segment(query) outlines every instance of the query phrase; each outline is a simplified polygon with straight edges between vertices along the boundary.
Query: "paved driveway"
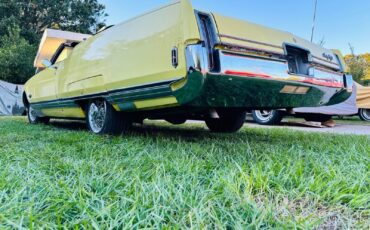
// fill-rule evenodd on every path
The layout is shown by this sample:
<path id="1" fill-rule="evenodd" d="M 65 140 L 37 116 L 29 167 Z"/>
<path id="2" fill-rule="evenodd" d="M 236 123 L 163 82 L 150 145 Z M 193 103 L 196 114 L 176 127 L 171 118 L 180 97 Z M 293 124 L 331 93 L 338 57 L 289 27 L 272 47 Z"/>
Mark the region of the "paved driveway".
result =
<path id="1" fill-rule="evenodd" d="M 288 129 L 304 131 L 311 132 L 327 133 L 338 134 L 342 134 L 365 135 L 369 135 L 370 137 L 370 125 L 366 125 L 338 124 L 333 128 L 324 128 L 308 127 L 301 124 L 297 123 L 286 122 L 281 125 L 277 126 L 261 126 L 257 124 L 248 122 L 246 126 L 259 128 L 263 127 L 268 128 L 288 128 Z"/>

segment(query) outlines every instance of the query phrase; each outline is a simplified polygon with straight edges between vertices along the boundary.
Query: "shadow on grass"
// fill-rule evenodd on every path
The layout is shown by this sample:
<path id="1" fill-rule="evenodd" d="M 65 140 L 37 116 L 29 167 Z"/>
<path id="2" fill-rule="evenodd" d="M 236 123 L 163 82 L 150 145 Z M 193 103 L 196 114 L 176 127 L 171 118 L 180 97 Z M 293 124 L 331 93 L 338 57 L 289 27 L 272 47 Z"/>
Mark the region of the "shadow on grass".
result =
<path id="1" fill-rule="evenodd" d="M 145 135 L 150 134 L 157 135 L 159 134 L 172 136 L 173 134 L 177 134 L 183 136 L 202 136 L 206 134 L 216 134 L 209 131 L 209 130 L 202 126 L 202 122 L 192 124 L 187 123 L 186 125 L 173 125 L 169 123 L 162 121 L 150 121 L 143 124 L 135 124 L 131 127 L 130 131 L 130 135 Z M 74 131 L 88 131 L 87 127 L 86 122 L 82 121 L 70 120 L 52 120 L 49 125 L 56 128 L 65 130 Z M 232 135 L 230 134 L 224 134 L 227 135 Z"/>
<path id="2" fill-rule="evenodd" d="M 200 125 L 195 126 L 179 125 L 172 125 L 168 123 L 159 121 L 160 122 L 149 121 L 148 123 L 142 124 L 134 124 L 130 130 L 130 134 L 140 134 L 151 133 L 155 134 L 156 133 L 164 134 L 168 133 L 171 134 L 176 133 L 181 134 L 185 134 L 189 133 L 191 135 L 198 133 L 201 135 L 212 133 Z M 70 120 L 53 120 L 48 124 L 51 126 L 59 129 L 71 131 L 88 131 L 87 127 L 86 122 L 82 121 Z"/>
<path id="3" fill-rule="evenodd" d="M 200 142 L 207 141 L 211 141 L 215 143 L 218 141 L 245 141 L 247 140 L 261 143 L 262 142 L 271 142 L 275 137 L 269 132 L 264 131 L 263 129 L 257 130 L 255 128 L 251 129 L 248 127 L 237 133 L 214 133 L 209 131 L 202 122 L 190 123 L 183 125 L 172 125 L 168 123 L 159 121 L 159 122 L 150 121 L 143 124 L 144 125 L 135 124 L 125 136 L 130 138 L 141 137 L 149 138 L 152 140 L 159 138 L 170 141 Z M 57 120 L 50 121 L 50 126 L 59 129 L 69 131 L 82 131 L 89 132 L 85 122 L 81 121 Z M 284 137 L 288 142 L 292 142 L 291 135 L 285 135 L 279 138 L 279 142 L 283 142 Z"/>
<path id="4" fill-rule="evenodd" d="M 49 124 L 51 126 L 60 129 L 70 131 L 80 131 L 87 130 L 87 127 L 85 122 L 84 121 L 70 120 L 51 120 Z"/>

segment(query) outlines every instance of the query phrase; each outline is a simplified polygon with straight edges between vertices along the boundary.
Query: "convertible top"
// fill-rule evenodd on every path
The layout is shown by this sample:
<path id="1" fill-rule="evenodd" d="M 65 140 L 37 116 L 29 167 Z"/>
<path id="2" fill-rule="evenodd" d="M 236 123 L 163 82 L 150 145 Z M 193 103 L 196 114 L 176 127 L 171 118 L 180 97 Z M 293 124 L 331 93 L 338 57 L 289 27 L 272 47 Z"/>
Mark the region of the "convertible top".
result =
<path id="1" fill-rule="evenodd" d="M 87 40 L 92 35 L 71 32 L 51 29 L 46 29 L 42 37 L 36 57 L 34 61 L 34 67 L 38 68 L 42 68 L 42 62 L 45 58 L 46 59 L 50 60 L 53 56 L 61 44 L 65 43 L 80 42 Z"/>

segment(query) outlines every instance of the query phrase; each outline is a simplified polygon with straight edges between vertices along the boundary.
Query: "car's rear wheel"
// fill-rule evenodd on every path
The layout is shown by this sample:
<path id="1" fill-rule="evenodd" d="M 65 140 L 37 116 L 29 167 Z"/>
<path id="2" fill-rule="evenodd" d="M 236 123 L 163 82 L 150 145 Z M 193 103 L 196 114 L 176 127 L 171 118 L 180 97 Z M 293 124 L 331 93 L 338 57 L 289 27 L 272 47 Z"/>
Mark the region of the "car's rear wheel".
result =
<path id="1" fill-rule="evenodd" d="M 360 109 L 359 112 L 359 116 L 361 120 L 366 121 L 370 121 L 370 109 Z"/>
<path id="2" fill-rule="evenodd" d="M 39 123 L 45 124 L 49 123 L 50 119 L 51 118 L 45 117 L 40 117 L 38 116 L 36 111 L 30 106 L 27 109 L 27 114 L 28 120 L 30 124 L 41 124 Z"/>
<path id="3" fill-rule="evenodd" d="M 86 119 L 88 127 L 93 133 L 101 135 L 110 134 L 115 135 L 125 133 L 131 126 L 132 122 L 122 114 L 114 110 L 112 106 L 102 99 L 91 101 L 88 105 L 87 110 L 87 114 Z"/>
<path id="4" fill-rule="evenodd" d="M 246 112 L 244 111 L 222 110 L 224 111 L 217 111 L 219 118 L 207 118 L 205 121 L 207 126 L 212 132 L 231 133 L 239 131 L 243 126 L 245 122 L 246 116 Z"/>
<path id="5" fill-rule="evenodd" d="M 256 122 L 261 125 L 276 125 L 280 124 L 283 118 L 283 115 L 281 111 L 277 110 L 253 110 L 252 112 L 252 116 L 255 122 Z"/>
<path id="6" fill-rule="evenodd" d="M 319 122 L 323 123 L 327 122 L 332 119 L 332 115 L 320 114 L 306 114 L 304 115 L 303 116 L 303 117 L 306 121 L 311 122 Z"/>

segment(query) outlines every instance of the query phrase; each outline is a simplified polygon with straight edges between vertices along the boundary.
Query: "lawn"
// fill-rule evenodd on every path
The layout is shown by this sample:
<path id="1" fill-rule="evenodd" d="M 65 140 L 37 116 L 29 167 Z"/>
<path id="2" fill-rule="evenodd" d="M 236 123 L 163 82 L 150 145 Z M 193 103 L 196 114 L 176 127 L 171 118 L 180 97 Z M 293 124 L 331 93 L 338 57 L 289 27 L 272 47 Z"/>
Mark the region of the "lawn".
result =
<path id="1" fill-rule="evenodd" d="M 27 124 L 24 118 L 0 118 L 0 228 L 74 228 L 118 229 L 123 228 L 190 228 L 199 229 L 294 228 L 304 229 L 319 228 L 370 228 L 370 138 L 365 136 L 339 136 L 327 134 L 306 133 L 282 129 L 245 128 L 237 134 L 211 134 L 201 125 L 170 126 L 165 123 L 155 122 L 136 127 L 130 135 L 122 137 L 103 137 L 89 134 L 79 122 L 53 122 L 47 126 L 42 125 L 32 126 Z"/>

